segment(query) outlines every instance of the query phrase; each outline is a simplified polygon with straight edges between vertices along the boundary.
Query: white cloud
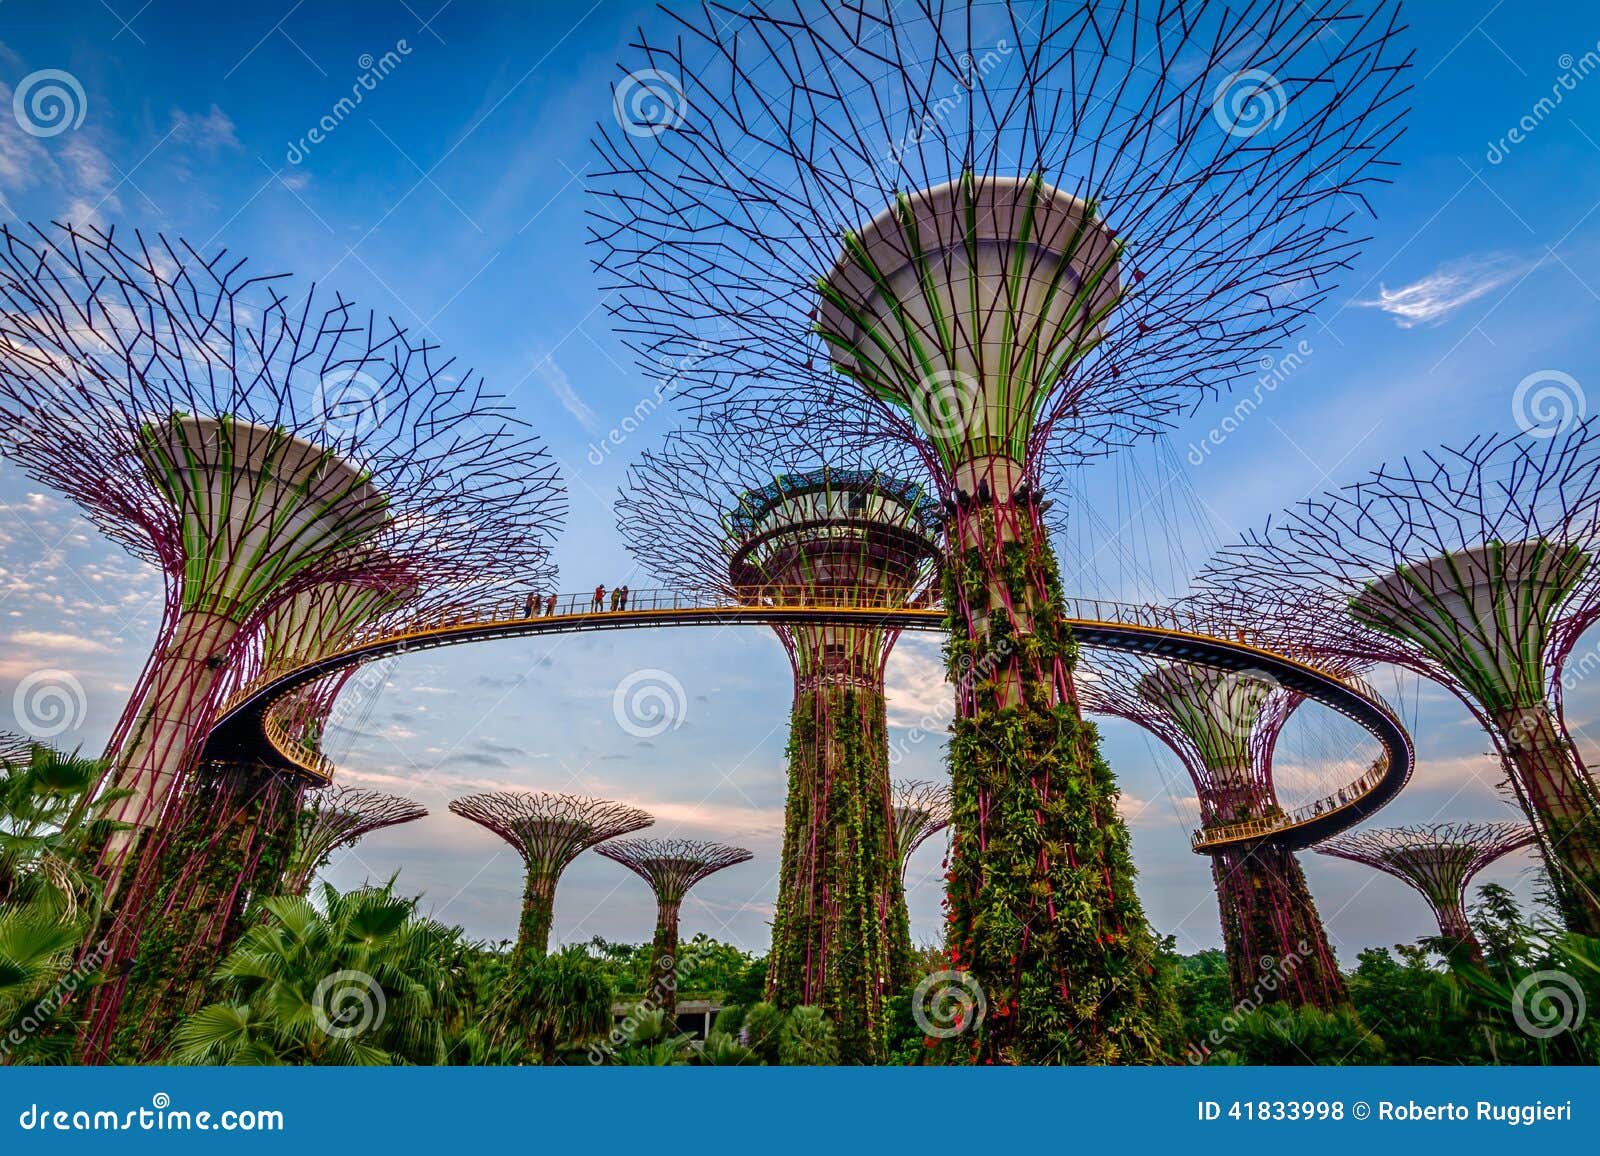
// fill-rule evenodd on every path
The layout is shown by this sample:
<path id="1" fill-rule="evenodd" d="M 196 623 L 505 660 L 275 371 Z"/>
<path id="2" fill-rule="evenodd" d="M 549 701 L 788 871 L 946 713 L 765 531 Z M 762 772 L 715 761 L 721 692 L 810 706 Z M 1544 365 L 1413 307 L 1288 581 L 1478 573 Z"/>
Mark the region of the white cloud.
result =
<path id="1" fill-rule="evenodd" d="M 549 354 L 544 354 L 538 359 L 535 369 L 550 390 L 561 403 L 564 409 L 590 433 L 601 433 L 601 425 L 597 414 L 578 394 L 565 373 Z"/>
<path id="2" fill-rule="evenodd" d="M 102 643 L 88 638 L 65 633 L 33 630 L 15 632 L 8 640 L 14 645 L 43 648 L 59 652 L 86 653 L 106 652 L 108 648 Z"/>
<path id="3" fill-rule="evenodd" d="M 1393 289 L 1380 284 L 1377 299 L 1356 302 L 1361 306 L 1379 309 L 1394 317 L 1398 327 L 1408 329 L 1440 322 L 1471 302 L 1478 300 L 1524 275 L 1532 266 L 1528 263 L 1505 254 L 1484 254 L 1448 263 L 1416 281 Z"/>
<path id="4" fill-rule="evenodd" d="M 946 727 L 954 715 L 954 687 L 946 680 L 938 643 L 926 638 L 902 637 L 889 657 L 885 670 L 888 723 L 892 726 L 928 729 Z"/>

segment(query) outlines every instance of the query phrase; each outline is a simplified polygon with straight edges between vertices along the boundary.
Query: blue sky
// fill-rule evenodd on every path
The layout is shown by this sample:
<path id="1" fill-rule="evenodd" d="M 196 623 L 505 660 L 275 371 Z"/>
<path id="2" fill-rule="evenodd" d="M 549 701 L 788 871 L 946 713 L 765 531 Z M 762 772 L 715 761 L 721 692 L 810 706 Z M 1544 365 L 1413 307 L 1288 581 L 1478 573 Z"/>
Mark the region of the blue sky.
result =
<path id="1" fill-rule="evenodd" d="M 661 27 L 662 14 L 638 4 L 499 4 L 405 0 L 343 5 L 5 1 L 0 7 L 0 219 L 113 223 L 166 233 L 329 285 L 435 339 L 505 394 L 562 459 L 573 510 L 557 551 L 564 590 L 649 580 L 633 570 L 612 527 L 611 504 L 628 459 L 671 426 L 664 412 L 605 454 L 593 451 L 651 389 L 611 333 L 583 239 L 592 126 L 612 115 L 610 88 L 636 26 Z M 1312 330 L 1296 366 L 1236 428 L 1224 428 L 1234 400 L 1213 402 L 1157 445 L 1098 466 L 1080 480 L 1061 550 L 1069 591 L 1146 599 L 1167 595 L 1206 552 L 1294 500 L 1412 451 L 1514 426 L 1513 395 L 1530 375 L 1559 373 L 1576 402 L 1600 376 L 1600 55 L 1600 17 L 1590 4 L 1412 0 L 1413 108 L 1392 186 L 1376 191 L 1372 241 Z M 501 642 L 404 658 L 331 748 L 349 781 L 415 794 L 435 815 L 369 839 L 332 869 L 341 885 L 396 872 L 442 917 L 490 938 L 513 935 L 521 866 L 507 847 L 443 810 L 450 796 L 500 787 L 581 791 L 628 799 L 658 814 L 658 831 L 742 842 L 758 857 L 700 885 L 685 906 L 685 927 L 763 949 L 775 889 L 790 675 L 780 645 L 762 628 L 708 628 Z M 159 577 L 105 542 L 64 503 L 0 464 L 0 726 L 12 726 L 18 688 L 41 672 L 66 671 L 83 687 L 84 707 L 54 742 L 94 749 L 102 743 L 155 632 Z M 1194 809 L 1173 759 L 1132 726 L 1106 722 L 1106 751 L 1124 786 L 1145 903 L 1155 925 L 1190 951 L 1220 941 L 1206 862 L 1186 849 Z M 1373 681 L 1403 699 L 1420 751 L 1417 778 L 1379 822 L 1506 817 L 1483 734 L 1445 693 L 1377 672 Z M 1308 855 L 1307 870 L 1341 957 L 1427 931 L 1420 898 L 1360 866 Z M 556 937 L 647 939 L 653 906 L 642 882 L 591 854 L 571 868 L 558 895 Z M 940 743 L 910 741 L 906 725 L 949 714 L 931 639 L 903 639 L 890 668 L 898 775 L 941 775 Z M 1366 753 L 1359 739 L 1310 709 L 1285 740 L 1285 801 L 1323 794 Z M 14 89 L 41 69 L 69 72 L 84 93 L 81 124 L 51 137 L 28 134 L 12 113 Z M 664 671 L 684 689 L 678 726 L 648 739 L 626 733 L 611 710 L 617 684 L 638 671 Z M 938 839 L 912 865 L 914 934 L 931 941 L 938 930 Z M 385 74 L 318 144 L 307 134 L 389 52 Z M 1588 756 L 1600 687 L 1579 683 L 1567 708 Z M 1525 886 L 1529 859 L 1518 854 L 1483 876 Z M 1151 487 L 1162 498 L 1134 519 Z"/>

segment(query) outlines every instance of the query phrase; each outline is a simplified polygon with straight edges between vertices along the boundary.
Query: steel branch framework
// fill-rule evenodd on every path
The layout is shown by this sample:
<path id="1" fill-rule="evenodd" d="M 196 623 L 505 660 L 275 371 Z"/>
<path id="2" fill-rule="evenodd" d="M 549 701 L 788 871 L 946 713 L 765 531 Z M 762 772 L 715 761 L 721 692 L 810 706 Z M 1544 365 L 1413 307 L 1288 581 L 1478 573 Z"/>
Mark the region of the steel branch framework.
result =
<path id="1" fill-rule="evenodd" d="M 547 952 L 557 883 L 562 872 L 580 853 L 599 843 L 653 825 L 654 817 L 631 805 L 589 797 L 545 792 L 495 792 L 454 799 L 449 805 L 449 810 L 488 829 L 512 845 L 523 858 L 526 868 L 526 884 L 514 959 Z"/>
<path id="2" fill-rule="evenodd" d="M 996 1012 L 963 1040 L 980 1059 L 1029 1061 L 1154 1059 L 1155 989 L 1126 977 L 1150 974 L 1154 948 L 1136 899 L 1111 776 L 1075 709 L 1070 634 L 1059 625 L 1060 580 L 1041 524 L 1040 489 L 1056 461 L 1128 440 L 1241 375 L 1306 319 L 1359 248 L 1355 217 L 1397 134 L 1406 58 L 1394 46 L 1399 12 L 1385 0 L 1322 3 L 1089 0 L 1034 5 L 848 2 L 815 12 L 798 4 L 708 5 L 678 20 L 677 37 L 638 44 L 635 69 L 615 87 L 620 129 L 601 138 L 594 244 L 616 295 L 616 322 L 647 366 L 718 417 L 731 404 L 853 424 L 838 437 L 916 447 L 949 505 L 947 591 L 959 720 L 951 757 L 955 812 L 949 939 L 953 963 L 973 970 Z M 627 115 L 644 78 L 671 78 L 674 114 L 642 131 Z M 1044 854 L 1018 816 L 1043 829 Z M 1101 881 L 1087 901 L 1085 874 Z"/>
<path id="3" fill-rule="evenodd" d="M 168 602 L 156 645 L 112 738 L 107 785 L 127 793 L 108 816 L 129 826 L 106 844 L 102 871 L 120 893 L 108 939 L 114 981 L 91 992 L 90 1055 L 104 1058 L 128 969 L 146 922 L 164 904 L 162 872 L 182 868 L 195 848 L 180 846 L 197 818 L 196 801 L 185 797 L 206 733 L 263 617 L 284 601 L 326 582 L 356 582 L 387 590 L 546 578 L 551 533 L 563 508 L 553 461 L 474 377 L 392 323 L 367 314 L 337 294 L 295 290 L 282 277 L 258 275 L 225 251 L 207 258 L 180 241 L 61 226 L 22 232 L 0 227 L 0 453 L 74 501 L 108 536 L 162 570 Z M 297 804 L 278 809 L 292 820 Z"/>
<path id="4" fill-rule="evenodd" d="M 1600 544 L 1600 422 L 1590 420 L 1549 436 L 1495 434 L 1378 469 L 1364 480 L 1299 504 L 1274 524 L 1221 552 L 1200 579 L 1215 590 L 1257 592 L 1270 616 L 1324 653 L 1370 662 L 1388 662 L 1416 671 L 1450 689 L 1488 730 L 1518 800 L 1532 823 L 1570 928 L 1600 932 L 1600 788 L 1570 739 L 1562 708 L 1566 660 L 1579 636 L 1600 617 L 1600 568 L 1593 563 Z"/>
<path id="5" fill-rule="evenodd" d="M 1466 891 L 1472 877 L 1495 860 L 1514 850 L 1537 843 L 1535 832 L 1529 825 L 1505 822 L 1456 822 L 1363 831 L 1343 835 L 1315 847 L 1318 852 L 1354 861 L 1395 876 L 1424 896 L 1435 916 L 1448 953 L 1470 962 L 1482 962 L 1482 949 L 1466 916 Z"/>
<path id="6" fill-rule="evenodd" d="M 317 872 L 338 848 L 353 844 L 372 832 L 390 826 L 411 822 L 427 816 L 427 809 L 413 800 L 381 791 L 337 785 L 308 792 L 298 819 L 294 852 L 283 880 L 284 893 L 304 895 Z"/>
<path id="7" fill-rule="evenodd" d="M 893 798 L 896 848 L 902 880 L 911 856 L 927 839 L 948 826 L 951 820 L 951 800 L 948 786 L 916 780 L 903 780 L 894 783 Z"/>
<path id="8" fill-rule="evenodd" d="M 685 839 L 633 839 L 613 841 L 596 846 L 597 853 L 626 867 L 649 883 L 657 899 L 658 911 L 649 970 L 647 999 L 665 1011 L 669 1023 L 675 1019 L 681 961 L 678 950 L 681 903 L 689 890 L 700 881 L 721 870 L 752 859 L 754 854 L 746 849 L 718 843 Z"/>

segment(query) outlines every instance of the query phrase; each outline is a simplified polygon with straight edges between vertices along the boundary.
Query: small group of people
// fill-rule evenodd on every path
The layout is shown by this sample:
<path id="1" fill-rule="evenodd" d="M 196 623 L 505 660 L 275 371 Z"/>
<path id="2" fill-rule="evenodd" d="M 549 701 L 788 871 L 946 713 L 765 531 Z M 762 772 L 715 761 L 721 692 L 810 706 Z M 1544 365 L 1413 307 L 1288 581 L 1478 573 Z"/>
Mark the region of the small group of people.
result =
<path id="1" fill-rule="evenodd" d="M 555 614 L 558 596 L 553 593 L 542 599 L 538 594 L 530 593 L 525 597 L 524 610 L 524 618 L 532 618 L 539 614 L 542 606 L 544 616 L 551 616 Z"/>
<path id="2" fill-rule="evenodd" d="M 615 588 L 611 591 L 609 609 L 614 612 L 626 609 L 630 592 L 628 585 L 624 585 Z M 591 605 L 592 612 L 600 612 L 606 607 L 606 588 L 601 584 L 595 588 Z"/>

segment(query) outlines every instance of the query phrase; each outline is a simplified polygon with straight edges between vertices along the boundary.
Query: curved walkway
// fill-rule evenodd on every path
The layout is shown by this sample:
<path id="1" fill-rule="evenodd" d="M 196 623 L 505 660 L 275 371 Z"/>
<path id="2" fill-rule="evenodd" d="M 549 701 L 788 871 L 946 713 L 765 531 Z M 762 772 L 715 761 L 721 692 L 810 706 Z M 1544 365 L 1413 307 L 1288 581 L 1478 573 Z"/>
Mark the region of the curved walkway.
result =
<path id="1" fill-rule="evenodd" d="M 345 647 L 293 668 L 266 671 L 230 701 L 207 743 L 208 755 L 263 761 L 328 780 L 335 770 L 326 757 L 297 743 L 273 717 L 272 706 L 295 690 L 339 670 L 395 655 L 485 640 L 628 628 L 728 624 L 802 625 L 845 624 L 892 630 L 942 631 L 944 614 L 936 605 L 905 605 L 890 592 L 867 591 L 859 598 L 821 605 L 772 596 L 748 603 L 715 593 L 652 590 L 631 592 L 624 608 L 610 610 L 610 593 L 597 609 L 592 593 L 558 596 L 552 612 L 544 601 L 531 616 L 524 600 L 512 599 L 394 619 L 355 635 Z M 1364 680 L 1323 670 L 1309 657 L 1282 653 L 1254 644 L 1246 627 L 1177 615 L 1168 608 L 1068 599 L 1067 620 L 1081 645 L 1148 654 L 1261 676 L 1349 717 L 1379 740 L 1384 753 L 1361 778 L 1324 799 L 1284 815 L 1209 828 L 1195 833 L 1191 845 L 1200 854 L 1243 848 L 1266 839 L 1292 849 L 1304 848 L 1357 824 L 1391 800 L 1409 779 L 1414 760 L 1410 738 L 1393 709 Z"/>

